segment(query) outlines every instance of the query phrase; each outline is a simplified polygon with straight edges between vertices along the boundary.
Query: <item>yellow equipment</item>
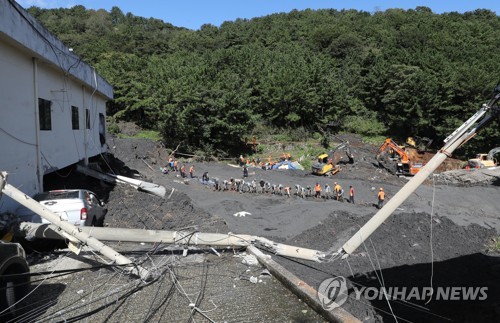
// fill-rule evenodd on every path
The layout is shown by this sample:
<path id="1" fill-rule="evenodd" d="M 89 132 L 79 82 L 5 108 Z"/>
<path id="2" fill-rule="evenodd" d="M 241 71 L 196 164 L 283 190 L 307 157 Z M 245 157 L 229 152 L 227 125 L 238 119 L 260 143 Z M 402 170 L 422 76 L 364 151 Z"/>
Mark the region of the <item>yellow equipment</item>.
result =
<path id="1" fill-rule="evenodd" d="M 349 160 L 349 164 L 354 162 L 353 155 L 351 154 L 350 147 L 348 142 L 344 142 L 339 145 L 334 149 L 327 154 L 325 152 L 317 157 L 317 161 L 312 166 L 312 174 L 320 176 L 325 175 L 330 176 L 335 174 L 341 170 L 341 169 L 338 163 L 342 157 L 336 158 L 336 152 L 342 149 L 344 149 Z"/>
<path id="2" fill-rule="evenodd" d="M 489 151 L 488 154 L 481 153 L 476 155 L 476 157 L 468 161 L 468 166 L 474 168 L 494 167 L 498 164 L 494 158 L 494 154 L 500 153 L 500 147 L 496 147 Z"/>
<path id="3" fill-rule="evenodd" d="M 406 145 L 412 148 L 416 148 L 418 152 L 426 152 L 429 147 L 432 144 L 433 140 L 426 137 L 420 137 L 417 136 L 413 137 L 408 137 L 406 141 Z"/>
<path id="4" fill-rule="evenodd" d="M 334 166 L 333 163 L 332 158 L 329 158 L 329 155 L 325 153 L 318 156 L 317 162 L 312 165 L 312 173 L 319 176 L 326 175 L 333 175 L 340 171 L 340 167 L 337 165 Z"/>

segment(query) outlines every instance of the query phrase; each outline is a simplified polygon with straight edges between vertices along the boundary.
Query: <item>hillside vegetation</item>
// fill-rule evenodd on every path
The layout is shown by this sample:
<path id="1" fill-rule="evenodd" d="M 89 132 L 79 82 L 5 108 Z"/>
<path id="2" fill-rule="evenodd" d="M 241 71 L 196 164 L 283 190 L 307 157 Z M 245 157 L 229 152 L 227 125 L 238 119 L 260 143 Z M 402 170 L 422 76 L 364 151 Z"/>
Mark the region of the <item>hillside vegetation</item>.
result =
<path id="1" fill-rule="evenodd" d="M 207 24 L 196 30 L 179 28 L 157 19 L 137 17 L 130 13 L 125 14 L 116 6 L 109 12 L 102 10 L 87 10 L 82 5 L 68 9 L 42 9 L 32 6 L 28 11 L 96 69 L 115 87 L 115 100 L 109 106 L 108 113 L 118 120 L 133 121 L 144 128 L 159 131 L 169 147 L 175 147 L 180 143 L 186 149 L 200 149 L 221 155 L 240 152 L 245 137 L 276 133 L 299 134 L 303 137 L 311 136 L 322 126 L 331 125 L 334 132 L 352 132 L 367 136 L 388 136 L 399 138 L 410 136 L 427 136 L 439 142 L 477 110 L 490 96 L 492 90 L 500 78 L 500 20 L 496 14 L 488 10 L 477 10 L 472 12 L 436 14 L 424 6 L 411 10 L 393 9 L 372 13 L 349 10 L 307 10 L 276 14 L 250 20 L 242 19 L 224 23 L 219 27 Z M 468 154 L 488 150 L 500 142 L 500 129 L 497 122 L 475 138 L 474 145 L 468 145 L 459 153 Z"/>

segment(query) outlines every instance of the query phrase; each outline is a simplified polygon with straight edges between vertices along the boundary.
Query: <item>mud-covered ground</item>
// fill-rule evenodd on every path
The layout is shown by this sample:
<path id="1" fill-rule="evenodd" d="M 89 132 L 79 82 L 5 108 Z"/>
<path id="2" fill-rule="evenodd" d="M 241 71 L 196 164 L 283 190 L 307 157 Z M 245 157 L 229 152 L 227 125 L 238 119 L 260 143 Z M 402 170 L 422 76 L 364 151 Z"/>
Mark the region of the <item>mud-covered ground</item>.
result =
<path id="1" fill-rule="evenodd" d="M 448 322 L 452 321 L 485 322 L 498 321 L 500 317 L 500 262 L 497 254 L 488 250 L 488 246 L 500 230 L 500 188 L 492 185 L 468 187 L 440 184 L 429 178 L 368 240 L 346 260 L 336 259 L 326 264 L 275 257 L 277 261 L 315 288 L 328 277 L 343 276 L 348 280 L 349 296 L 342 307 L 363 321 L 373 321 Z M 170 151 L 151 141 L 131 139 L 110 139 L 110 152 L 115 156 L 110 165 L 114 172 L 142 179 L 166 186 L 167 193 L 164 199 L 137 191 L 124 185 L 110 187 L 96 181 L 85 179 L 88 184 L 106 201 L 109 211 L 106 221 L 110 227 L 120 227 L 154 229 L 179 229 L 188 227 L 205 232 L 227 232 L 258 235 L 289 244 L 324 251 L 336 251 L 377 211 L 375 206 L 378 187 L 384 187 L 389 200 L 408 180 L 396 177 L 377 167 L 375 158 L 376 148 L 350 138 L 356 163 L 343 165 L 341 172 L 330 178 L 313 176 L 307 171 L 249 169 L 248 181 L 255 179 L 293 187 L 297 184 L 304 186 L 339 182 L 347 192 L 351 184 L 356 189 L 355 204 L 324 199 L 289 197 L 270 194 L 256 194 L 227 191 L 214 191 L 199 180 L 205 171 L 212 180 L 215 176 L 221 180 L 242 177 L 242 169 L 225 163 L 196 161 L 181 159 L 181 164 L 194 165 L 196 178 L 181 179 L 178 173 L 161 174 L 160 167 L 165 164 Z M 408 291 L 414 287 L 421 291 L 432 286 L 436 292 L 439 287 L 487 287 L 487 298 L 481 301 L 439 300 L 432 297 L 416 297 L 403 299 L 407 294 L 389 302 L 383 296 L 373 299 L 364 294 L 357 298 L 356 292 L 363 288 L 382 286 L 390 287 L 406 287 Z M 65 185 L 79 185 L 86 177 L 76 174 L 74 183 Z M 47 179 L 47 184 L 61 185 L 59 181 Z M 249 212 L 244 216 L 234 216 L 239 211 Z"/>

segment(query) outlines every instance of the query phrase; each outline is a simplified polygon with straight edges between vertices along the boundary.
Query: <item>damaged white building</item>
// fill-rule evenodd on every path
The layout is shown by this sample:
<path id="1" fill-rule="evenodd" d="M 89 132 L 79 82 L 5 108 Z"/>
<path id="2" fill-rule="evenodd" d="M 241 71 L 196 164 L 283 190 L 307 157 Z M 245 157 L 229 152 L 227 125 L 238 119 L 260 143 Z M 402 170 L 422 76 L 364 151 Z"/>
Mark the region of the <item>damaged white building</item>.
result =
<path id="1" fill-rule="evenodd" d="M 28 194 L 32 195 L 43 190 L 43 176 L 107 151 L 106 136 L 106 102 L 114 97 L 112 86 L 96 73 L 95 69 L 84 62 L 13 0 L 0 1 L 0 171 L 8 171 L 8 182 Z M 17 204 L 8 198 L 0 197 L 0 212 L 13 210 Z"/>

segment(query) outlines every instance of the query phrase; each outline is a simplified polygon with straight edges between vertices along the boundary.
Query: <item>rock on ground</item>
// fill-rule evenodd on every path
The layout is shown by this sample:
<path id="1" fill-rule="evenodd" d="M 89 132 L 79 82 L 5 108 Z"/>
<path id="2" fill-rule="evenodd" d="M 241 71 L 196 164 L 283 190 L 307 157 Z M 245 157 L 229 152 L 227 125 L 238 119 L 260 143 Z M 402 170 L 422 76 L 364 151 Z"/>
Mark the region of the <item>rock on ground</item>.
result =
<path id="1" fill-rule="evenodd" d="M 445 172 L 441 173 L 436 177 L 438 181 L 447 184 L 467 186 L 490 185 L 500 185 L 500 167 L 489 167 L 491 168 L 472 169 L 468 170 L 464 169 L 460 169 L 452 170 Z"/>

